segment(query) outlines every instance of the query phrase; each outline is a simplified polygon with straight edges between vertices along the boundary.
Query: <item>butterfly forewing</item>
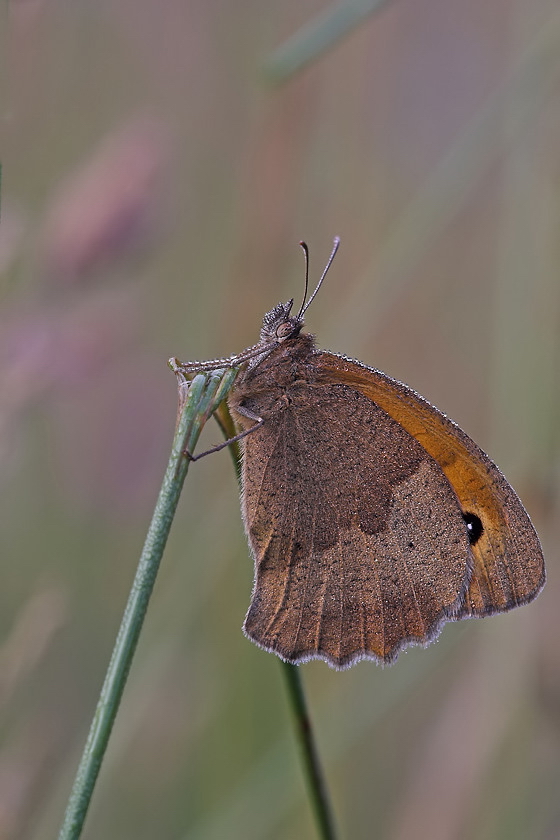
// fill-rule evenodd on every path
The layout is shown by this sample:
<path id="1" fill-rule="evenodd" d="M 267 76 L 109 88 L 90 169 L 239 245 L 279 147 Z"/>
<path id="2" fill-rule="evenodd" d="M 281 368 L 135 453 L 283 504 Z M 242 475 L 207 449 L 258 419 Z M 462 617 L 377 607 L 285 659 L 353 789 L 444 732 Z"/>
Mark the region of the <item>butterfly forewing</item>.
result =
<path id="1" fill-rule="evenodd" d="M 474 559 L 474 568 L 467 597 L 456 618 L 485 615 L 506 610 L 531 601 L 543 587 L 545 576 L 544 561 L 538 537 L 520 500 L 497 467 L 473 441 L 449 419 L 411 389 L 380 372 L 348 359 L 327 352 L 317 352 L 315 360 L 320 380 L 339 383 L 355 389 L 381 407 L 418 441 L 444 472 L 453 488 L 464 514 L 476 516 L 482 526 L 471 547 Z"/>

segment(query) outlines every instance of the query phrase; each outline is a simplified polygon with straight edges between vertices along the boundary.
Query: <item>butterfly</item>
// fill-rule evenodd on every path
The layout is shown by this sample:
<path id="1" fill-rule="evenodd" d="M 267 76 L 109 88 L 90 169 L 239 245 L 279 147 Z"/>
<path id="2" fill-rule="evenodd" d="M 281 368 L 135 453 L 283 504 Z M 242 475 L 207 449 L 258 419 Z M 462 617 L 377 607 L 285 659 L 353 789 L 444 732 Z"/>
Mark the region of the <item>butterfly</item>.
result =
<path id="1" fill-rule="evenodd" d="M 307 245 L 301 242 L 306 258 L 306 289 L 299 313 L 292 316 L 293 300 L 279 304 L 264 316 L 259 342 L 236 356 L 204 363 L 176 363 L 182 371 L 241 366 L 227 402 L 242 439 L 242 517 L 255 564 L 255 582 L 243 632 L 258 645 L 295 665 L 318 657 L 336 669 L 344 669 L 364 658 L 390 664 L 407 645 L 432 643 L 445 622 L 503 612 L 533 600 L 545 583 L 545 566 L 538 536 L 518 496 L 489 457 L 454 423 L 411 388 L 358 361 L 316 348 L 314 336 L 304 332 L 304 315 L 318 291 L 338 249 L 338 238 L 318 285 L 306 303 L 309 269 Z"/>

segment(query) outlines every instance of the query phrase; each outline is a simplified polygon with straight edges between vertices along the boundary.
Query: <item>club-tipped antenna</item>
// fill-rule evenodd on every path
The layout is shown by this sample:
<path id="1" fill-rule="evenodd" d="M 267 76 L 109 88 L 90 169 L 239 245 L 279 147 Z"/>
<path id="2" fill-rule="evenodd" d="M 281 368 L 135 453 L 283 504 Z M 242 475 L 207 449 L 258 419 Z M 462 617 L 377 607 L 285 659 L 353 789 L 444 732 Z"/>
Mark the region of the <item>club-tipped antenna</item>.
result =
<path id="1" fill-rule="evenodd" d="M 333 248 L 325 268 L 313 293 L 307 302 L 304 301 L 307 294 L 308 285 L 309 263 L 309 254 L 307 246 L 304 242 L 300 243 L 305 255 L 306 261 L 306 271 L 305 294 L 303 303 L 298 316 L 298 320 L 302 319 L 306 311 L 315 297 L 322 284 L 338 250 L 340 243 L 340 238 L 335 236 L 333 243 Z"/>
<path id="2" fill-rule="evenodd" d="M 309 250 L 307 244 L 301 240 L 299 244 L 303 251 L 305 260 L 305 282 L 304 293 L 302 303 L 296 320 L 300 320 L 305 310 L 305 305 L 308 291 L 309 279 Z"/>

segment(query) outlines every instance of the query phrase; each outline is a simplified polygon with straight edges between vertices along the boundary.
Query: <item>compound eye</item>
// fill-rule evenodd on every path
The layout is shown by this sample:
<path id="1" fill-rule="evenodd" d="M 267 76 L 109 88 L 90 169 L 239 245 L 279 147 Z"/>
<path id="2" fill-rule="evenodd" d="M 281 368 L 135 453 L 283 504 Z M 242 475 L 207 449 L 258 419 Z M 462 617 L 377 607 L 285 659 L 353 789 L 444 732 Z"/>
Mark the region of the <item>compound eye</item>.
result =
<path id="1" fill-rule="evenodd" d="M 292 334 L 294 329 L 293 324 L 288 321 L 282 323 L 277 327 L 276 332 L 276 337 L 281 340 L 288 337 Z"/>

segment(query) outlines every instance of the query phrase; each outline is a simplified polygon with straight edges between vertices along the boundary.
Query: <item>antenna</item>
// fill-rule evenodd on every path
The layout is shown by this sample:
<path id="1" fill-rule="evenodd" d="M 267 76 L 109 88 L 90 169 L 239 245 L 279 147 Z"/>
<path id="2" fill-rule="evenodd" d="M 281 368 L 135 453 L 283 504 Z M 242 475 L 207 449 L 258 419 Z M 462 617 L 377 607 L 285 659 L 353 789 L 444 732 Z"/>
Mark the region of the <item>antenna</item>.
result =
<path id="1" fill-rule="evenodd" d="M 302 319 L 304 315 L 320 288 L 332 263 L 340 245 L 340 238 L 335 236 L 333 243 L 333 248 L 325 268 L 317 285 L 313 293 L 306 304 L 305 301 L 305 297 L 299 314 L 298 315 L 298 320 Z M 307 279 L 309 264 L 309 258 L 307 245 L 304 242 L 300 243 L 306 257 L 306 283 L 305 290 L 307 295 L 308 280 Z"/>
<path id="2" fill-rule="evenodd" d="M 298 322 L 300 320 L 305 310 L 305 304 L 307 296 L 309 279 L 309 250 L 307 245 L 304 241 L 300 241 L 299 245 L 302 249 L 304 253 L 305 263 L 305 283 L 304 294 L 302 302 L 297 318 Z"/>

